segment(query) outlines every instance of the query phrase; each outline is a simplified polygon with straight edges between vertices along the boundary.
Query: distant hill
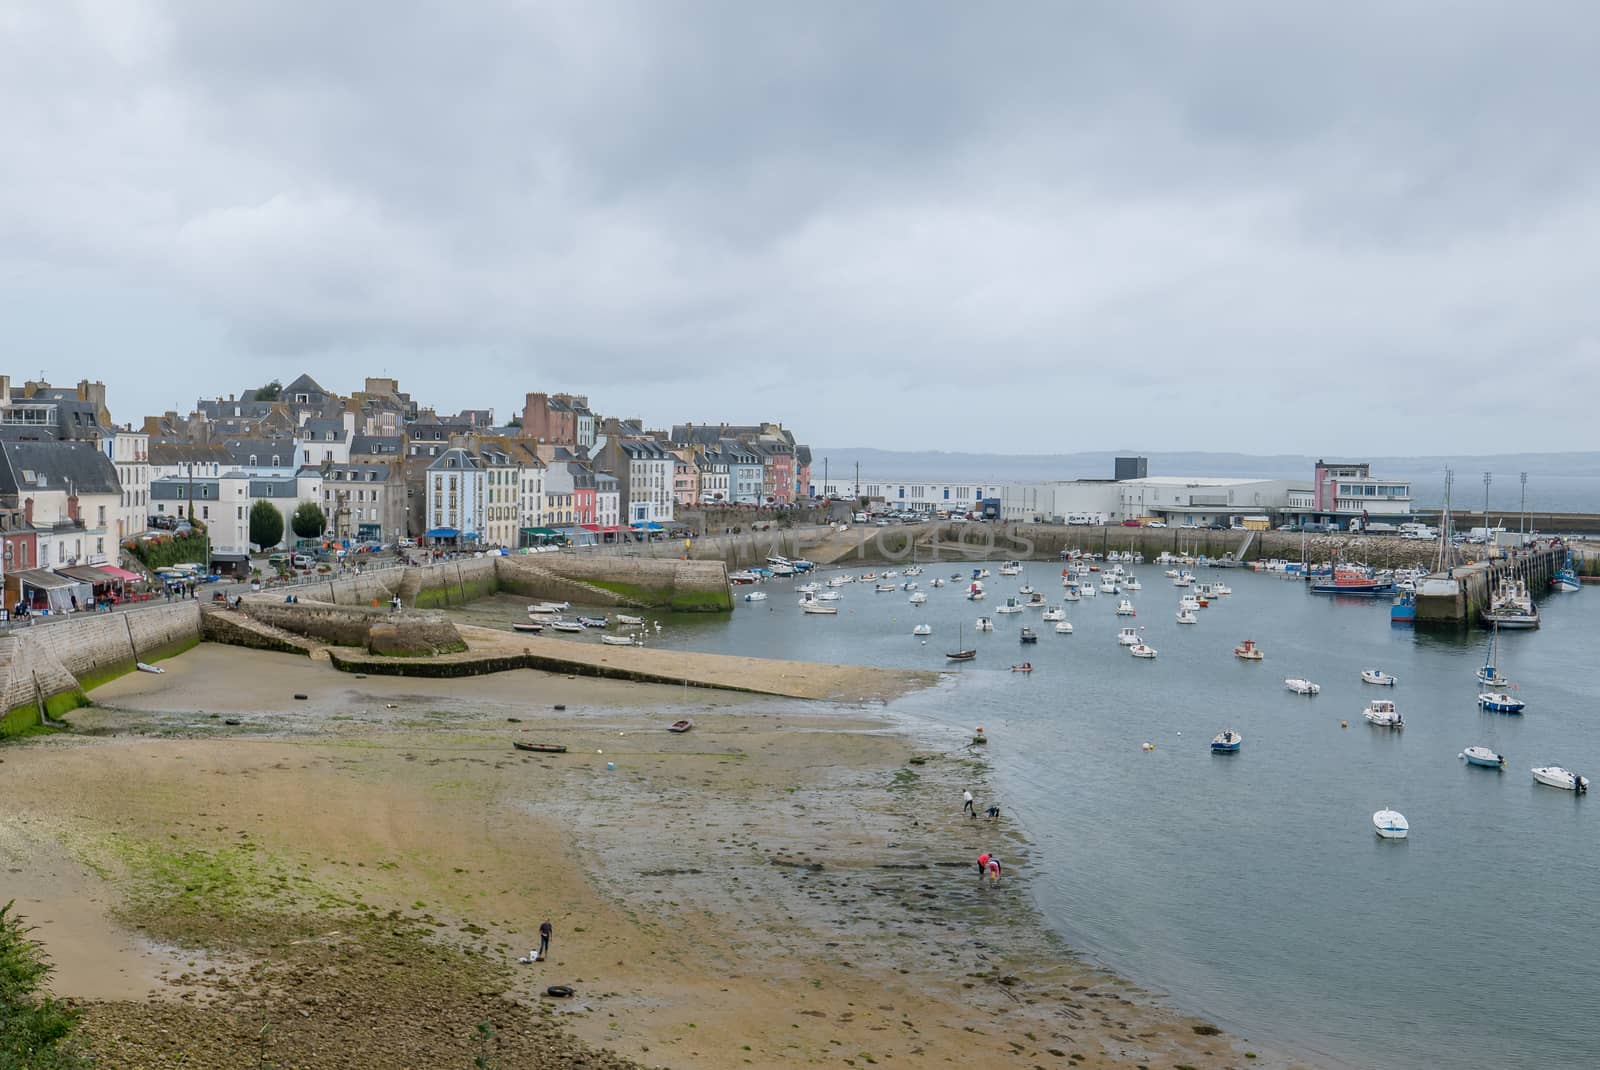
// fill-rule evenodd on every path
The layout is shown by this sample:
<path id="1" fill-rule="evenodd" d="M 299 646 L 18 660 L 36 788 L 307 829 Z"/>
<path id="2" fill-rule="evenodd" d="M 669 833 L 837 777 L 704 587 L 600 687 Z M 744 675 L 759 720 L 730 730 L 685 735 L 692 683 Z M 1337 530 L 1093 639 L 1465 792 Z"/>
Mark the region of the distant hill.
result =
<path id="1" fill-rule="evenodd" d="M 1600 513 L 1600 452 L 1433 456 L 1331 456 L 1327 459 L 1370 461 L 1375 474 L 1411 480 L 1417 505 L 1433 509 L 1442 502 L 1444 469 L 1451 466 L 1457 473 L 1452 500 L 1457 506 L 1482 507 L 1483 496 L 1482 472 L 1492 472 L 1490 503 L 1494 510 L 1516 510 L 1519 506 L 1521 472 L 1528 472 L 1528 508 Z M 831 479 L 851 478 L 859 462 L 863 480 L 892 479 L 966 480 L 1004 483 L 1085 478 L 1111 478 L 1114 457 L 1140 454 L 1137 450 L 1098 451 L 1061 454 L 1003 454 L 813 447 L 813 480 L 821 482 L 825 457 Z M 1310 483 L 1316 457 L 1291 454 L 1264 455 L 1195 451 L 1148 453 L 1150 475 L 1291 479 Z"/>

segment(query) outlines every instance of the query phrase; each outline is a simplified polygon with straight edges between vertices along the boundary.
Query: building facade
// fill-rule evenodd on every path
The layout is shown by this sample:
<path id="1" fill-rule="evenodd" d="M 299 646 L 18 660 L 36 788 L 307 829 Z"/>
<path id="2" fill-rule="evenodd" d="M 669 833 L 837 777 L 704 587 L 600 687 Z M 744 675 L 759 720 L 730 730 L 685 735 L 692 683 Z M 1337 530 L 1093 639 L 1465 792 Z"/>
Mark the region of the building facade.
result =
<path id="1" fill-rule="evenodd" d="M 487 494 L 486 471 L 476 456 L 461 447 L 452 447 L 436 458 L 427 468 L 425 513 L 427 526 L 424 536 L 435 542 L 454 544 L 480 540 L 484 537 Z"/>

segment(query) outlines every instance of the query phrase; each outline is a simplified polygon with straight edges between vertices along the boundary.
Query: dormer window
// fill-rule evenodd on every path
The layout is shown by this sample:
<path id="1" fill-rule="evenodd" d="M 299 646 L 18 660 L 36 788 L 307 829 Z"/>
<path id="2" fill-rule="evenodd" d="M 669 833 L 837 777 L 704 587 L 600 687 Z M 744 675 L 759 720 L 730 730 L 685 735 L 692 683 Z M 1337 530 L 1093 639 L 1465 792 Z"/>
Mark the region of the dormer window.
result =
<path id="1" fill-rule="evenodd" d="M 280 467 L 280 455 L 273 455 L 271 459 L 272 465 L 274 467 Z"/>
<path id="2" fill-rule="evenodd" d="M 257 455 L 251 454 L 249 457 L 248 462 L 250 466 L 256 466 L 258 462 L 257 459 Z"/>

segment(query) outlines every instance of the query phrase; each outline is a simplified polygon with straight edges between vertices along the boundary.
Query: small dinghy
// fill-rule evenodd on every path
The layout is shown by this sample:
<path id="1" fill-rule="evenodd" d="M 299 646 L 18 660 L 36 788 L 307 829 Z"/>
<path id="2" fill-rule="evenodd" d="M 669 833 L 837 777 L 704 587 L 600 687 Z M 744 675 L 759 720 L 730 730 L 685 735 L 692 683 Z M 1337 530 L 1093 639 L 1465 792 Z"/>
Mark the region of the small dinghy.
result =
<path id="1" fill-rule="evenodd" d="M 1364 683 L 1382 686 L 1394 686 L 1397 678 L 1379 669 L 1368 669 L 1361 672 L 1361 678 Z"/>
<path id="2" fill-rule="evenodd" d="M 1364 718 L 1374 725 L 1379 727 L 1404 728 L 1403 718 L 1397 710 L 1393 702 L 1386 700 L 1373 700 L 1363 711 Z"/>
<path id="3" fill-rule="evenodd" d="M 143 662 L 137 662 L 136 667 L 138 671 L 155 674 L 162 674 L 165 672 L 164 668 Z"/>
<path id="4" fill-rule="evenodd" d="M 581 632 L 585 630 L 583 625 L 574 621 L 558 620 L 550 622 L 550 627 L 557 631 L 573 633 Z"/>
<path id="5" fill-rule="evenodd" d="M 1211 750 L 1215 753 L 1237 753 L 1242 743 L 1242 735 L 1232 729 L 1221 731 L 1211 742 Z"/>
<path id="6" fill-rule="evenodd" d="M 932 630 L 931 625 L 924 623 L 920 623 L 913 628 L 913 636 L 926 636 L 932 634 Z"/>
<path id="7" fill-rule="evenodd" d="M 1564 768 L 1552 766 L 1553 767 L 1537 767 L 1532 770 L 1533 777 L 1538 783 L 1564 790 L 1574 791 L 1578 794 L 1586 794 L 1590 784 L 1589 779 Z"/>
<path id="8" fill-rule="evenodd" d="M 1297 694 L 1310 696 L 1320 693 L 1320 685 L 1303 678 L 1288 678 L 1284 681 L 1287 689 Z"/>
<path id="9" fill-rule="evenodd" d="M 1073 626 L 1070 622 L 1063 620 L 1056 622 L 1054 630 L 1058 634 L 1072 634 Z"/>
<path id="10" fill-rule="evenodd" d="M 674 733 L 685 733 L 694 727 L 694 722 L 690 719 L 680 719 L 668 726 L 668 731 Z"/>
<path id="11" fill-rule="evenodd" d="M 576 617 L 578 623 L 587 628 L 604 628 L 609 626 L 610 622 L 607 617 L 599 617 L 584 615 L 580 615 Z"/>
<path id="12" fill-rule="evenodd" d="M 1470 765 L 1486 768 L 1503 769 L 1506 764 L 1506 758 L 1486 747 L 1478 746 L 1469 746 L 1460 755 Z"/>
<path id="13" fill-rule="evenodd" d="M 1510 713 L 1521 713 L 1525 708 L 1525 702 L 1505 692 L 1486 692 L 1478 694 L 1478 703 L 1482 708 L 1491 712 Z"/>
<path id="14" fill-rule="evenodd" d="M 875 593 L 895 593 L 899 588 L 893 583 L 888 584 L 877 583 L 874 588 Z"/>
<path id="15" fill-rule="evenodd" d="M 808 601 L 802 603 L 800 607 L 803 613 L 811 615 L 838 615 L 838 606 L 817 601 Z"/>
<path id="16" fill-rule="evenodd" d="M 563 753 L 567 752 L 567 746 L 563 744 L 513 741 L 514 748 L 521 751 L 541 753 Z"/>
<path id="17" fill-rule="evenodd" d="M 620 626 L 642 626 L 645 622 L 644 618 L 636 616 L 632 616 L 618 613 L 614 617 L 614 622 Z"/>
<path id="18" fill-rule="evenodd" d="M 637 640 L 633 638 L 624 636 L 604 635 L 600 635 L 601 644 L 618 646 L 623 645 L 631 646 L 638 645 Z"/>
<path id="19" fill-rule="evenodd" d="M 1409 832 L 1409 823 L 1403 815 L 1391 809 L 1383 809 L 1374 813 L 1372 818 L 1377 836 L 1388 839 L 1406 839 Z"/>
<path id="20" fill-rule="evenodd" d="M 750 603 L 765 601 L 768 597 L 766 592 L 756 591 L 743 595 L 743 602 Z"/>
<path id="21" fill-rule="evenodd" d="M 1134 658 L 1149 659 L 1155 659 L 1157 656 L 1157 651 L 1143 642 L 1140 642 L 1128 649 L 1130 653 Z"/>
<path id="22" fill-rule="evenodd" d="M 1243 660 L 1258 661 L 1262 660 L 1264 656 L 1253 640 L 1247 639 L 1233 649 L 1236 657 Z"/>
<path id="23" fill-rule="evenodd" d="M 516 632 L 536 634 L 542 633 L 544 626 L 542 623 L 529 621 L 531 622 L 523 622 L 513 623 L 512 628 Z"/>
<path id="24" fill-rule="evenodd" d="M 1014 673 L 1032 673 L 1033 667 L 1029 661 L 1024 663 L 1012 665 L 1009 670 Z"/>

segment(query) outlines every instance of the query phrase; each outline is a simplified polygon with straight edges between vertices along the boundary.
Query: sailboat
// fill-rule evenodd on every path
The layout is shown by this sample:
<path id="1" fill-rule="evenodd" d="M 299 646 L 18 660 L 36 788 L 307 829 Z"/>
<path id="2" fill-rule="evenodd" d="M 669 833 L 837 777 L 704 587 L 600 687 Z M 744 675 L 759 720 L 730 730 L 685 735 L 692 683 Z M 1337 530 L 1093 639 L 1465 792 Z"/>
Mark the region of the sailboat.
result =
<path id="1" fill-rule="evenodd" d="M 964 626 L 958 626 L 958 649 L 954 652 L 947 652 L 947 657 L 950 661 L 963 662 L 974 660 L 977 652 L 975 648 L 966 648 L 962 645 L 964 641 Z"/>
<path id="2" fill-rule="evenodd" d="M 1492 628 L 1485 663 L 1476 673 L 1476 678 L 1479 683 L 1504 689 L 1511 686 L 1509 679 L 1499 672 L 1497 666 L 1498 648 L 1497 641 L 1499 628 L 1497 622 Z"/>

